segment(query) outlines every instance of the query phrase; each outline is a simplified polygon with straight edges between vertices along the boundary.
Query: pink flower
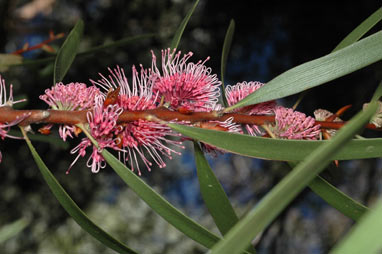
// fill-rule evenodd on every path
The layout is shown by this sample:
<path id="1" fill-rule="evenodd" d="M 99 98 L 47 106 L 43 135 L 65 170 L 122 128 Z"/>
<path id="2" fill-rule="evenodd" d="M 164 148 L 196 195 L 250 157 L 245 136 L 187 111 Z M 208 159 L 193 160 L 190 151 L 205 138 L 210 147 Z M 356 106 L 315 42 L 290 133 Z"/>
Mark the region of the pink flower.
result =
<path id="1" fill-rule="evenodd" d="M 191 62 L 187 63 L 188 59 L 194 54 L 190 52 L 182 57 L 180 51 L 176 53 L 175 49 L 171 52 L 170 48 L 165 50 L 162 50 L 162 55 L 161 70 L 157 67 L 155 55 L 152 50 L 152 68 L 153 90 L 154 93 L 159 92 L 159 99 L 164 98 L 165 105 L 167 105 L 172 109 L 177 109 L 180 107 L 195 111 L 206 111 L 210 108 L 214 107 L 218 100 L 220 93 L 219 88 L 221 84 L 216 75 L 216 74 L 211 75 L 211 68 L 209 68 L 204 65 L 208 58 L 206 60 L 195 63 Z"/>
<path id="2" fill-rule="evenodd" d="M 231 86 L 227 86 L 225 90 L 226 94 L 226 98 L 229 106 L 233 105 L 240 101 L 264 85 L 264 84 L 256 81 L 254 82 L 244 82 Z M 276 101 L 269 101 L 265 102 L 240 108 L 233 111 L 251 115 L 269 115 L 273 114 L 276 106 Z M 249 134 L 253 136 L 264 134 L 257 125 L 252 125 L 246 124 L 245 127 Z"/>
<path id="3" fill-rule="evenodd" d="M 151 159 L 161 168 L 165 167 L 166 165 L 162 157 L 165 156 L 171 159 L 171 153 L 180 154 L 167 145 L 174 145 L 178 147 L 184 148 L 179 141 L 173 140 L 168 138 L 169 136 L 176 137 L 180 136 L 180 134 L 175 133 L 167 126 L 163 124 L 151 121 L 142 119 L 131 122 L 120 125 L 122 129 L 118 135 L 116 143 L 121 150 L 119 155 L 123 161 L 130 161 L 131 168 L 134 172 L 136 165 L 139 176 L 141 173 L 138 158 L 139 157 L 150 172 L 152 164 Z M 157 108 L 158 94 L 152 92 L 151 80 L 148 75 L 146 70 L 141 67 L 140 74 L 133 66 L 132 71 L 132 86 L 129 85 L 123 69 L 118 67 L 112 71 L 109 67 L 110 74 L 107 78 L 101 74 L 102 79 L 97 81 L 90 80 L 92 83 L 101 87 L 106 91 L 114 90 L 118 88 L 119 92 L 116 102 L 123 110 L 130 111 L 136 111 L 153 109 Z"/>
<path id="4" fill-rule="evenodd" d="M 12 107 L 14 103 L 15 104 L 26 100 L 24 99 L 16 101 L 13 100 L 13 88 L 12 84 L 10 85 L 9 96 L 7 100 L 7 96 L 5 83 L 5 80 L 0 77 L 0 107 Z M 8 134 L 10 127 L 14 126 L 18 124 L 30 115 L 28 114 L 24 114 L 23 116 L 16 119 L 8 123 L 0 123 L 0 137 L 3 141 L 6 138 L 20 139 L 24 139 L 22 137 L 18 137 L 14 136 Z M 0 164 L 2 160 L 2 155 L 0 150 Z"/>
<path id="5" fill-rule="evenodd" d="M 72 154 L 78 153 L 77 157 L 72 163 L 69 168 L 67 172 L 68 173 L 79 157 L 84 157 L 86 154 L 86 147 L 92 146 L 93 150 L 91 155 L 88 160 L 87 165 L 93 173 L 98 173 L 100 169 L 106 166 L 104 159 L 101 154 L 102 149 L 107 148 L 111 148 L 115 150 L 120 150 L 116 144 L 115 135 L 118 135 L 122 129 L 117 125 L 117 121 L 119 116 L 124 110 L 117 105 L 109 105 L 106 107 L 103 106 L 104 98 L 99 94 L 95 99 L 95 106 L 92 113 L 90 110 L 87 114 L 87 118 L 91 135 L 97 141 L 99 148 L 93 145 L 88 138 L 83 138 L 81 142 L 78 146 L 71 150 Z"/>
<path id="6" fill-rule="evenodd" d="M 52 109 L 57 110 L 67 110 L 71 111 L 84 110 L 88 110 L 93 109 L 94 105 L 94 100 L 96 96 L 100 93 L 99 89 L 94 86 L 88 87 L 83 83 L 70 83 L 65 85 L 61 82 L 62 83 L 58 83 L 50 89 L 45 89 L 45 94 L 40 96 L 40 99 L 46 102 Z M 61 125 L 59 128 L 59 133 L 61 138 L 65 141 L 68 136 L 73 138 L 72 134 L 75 133 L 75 127 L 70 125 Z"/>
<path id="7" fill-rule="evenodd" d="M 272 131 L 278 138 L 293 139 L 300 139 L 315 140 L 319 137 L 320 131 L 320 125 L 315 124 L 315 119 L 309 116 L 308 117 L 303 113 L 296 111 L 290 108 L 286 108 L 278 106 L 275 111 L 275 126 L 272 127 Z"/>

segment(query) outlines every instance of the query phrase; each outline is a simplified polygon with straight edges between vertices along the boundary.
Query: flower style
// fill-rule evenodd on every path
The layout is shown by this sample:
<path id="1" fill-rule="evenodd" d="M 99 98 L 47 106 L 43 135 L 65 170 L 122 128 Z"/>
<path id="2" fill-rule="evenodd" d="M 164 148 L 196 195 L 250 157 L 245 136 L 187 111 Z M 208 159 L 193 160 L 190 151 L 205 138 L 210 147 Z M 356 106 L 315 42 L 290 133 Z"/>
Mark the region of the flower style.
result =
<path id="1" fill-rule="evenodd" d="M 120 126 L 117 126 L 117 121 L 119 116 L 124 110 L 116 104 L 103 107 L 104 99 L 102 95 L 98 95 L 95 99 L 95 106 L 92 113 L 90 110 L 87 114 L 87 118 L 91 136 L 96 140 L 98 144 L 98 148 L 87 138 L 83 138 L 81 142 L 78 146 L 71 150 L 72 154 L 78 153 L 78 155 L 70 166 L 67 172 L 68 173 L 79 157 L 84 157 L 86 154 L 86 148 L 92 146 L 93 149 L 92 153 L 88 160 L 87 165 L 93 173 L 98 173 L 100 169 L 106 166 L 104 159 L 101 154 L 102 149 L 107 147 L 111 148 L 115 150 L 120 150 L 116 144 L 115 135 L 118 135 L 121 131 Z"/>
<path id="2" fill-rule="evenodd" d="M 10 85 L 9 96 L 7 100 L 7 96 L 5 83 L 5 80 L 0 77 L 0 107 L 12 107 L 12 105 L 26 100 L 24 99 L 16 101 L 13 100 L 13 88 L 12 84 Z M 18 137 L 10 135 L 8 133 L 11 127 L 16 125 L 23 121 L 23 120 L 29 116 L 29 114 L 24 114 L 23 116 L 16 119 L 15 120 L 8 123 L 1 123 L 0 121 L 0 137 L 3 141 L 5 138 L 22 139 L 24 139 L 22 137 Z M 0 150 L 0 164 L 2 160 L 2 154 Z"/>
<path id="3" fill-rule="evenodd" d="M 122 153 L 121 159 L 125 162 L 130 161 L 131 168 L 134 172 L 136 164 L 139 176 L 141 172 L 139 165 L 138 158 L 139 156 L 148 170 L 151 171 L 152 162 L 146 157 L 145 153 L 161 168 L 165 167 L 166 165 L 162 158 L 162 155 L 172 159 L 171 153 L 180 154 L 166 145 L 174 145 L 178 147 L 184 148 L 179 141 L 168 139 L 169 136 L 177 137 L 181 134 L 176 134 L 167 126 L 163 124 L 143 119 L 138 120 L 120 125 L 122 130 L 117 136 L 117 144 L 120 148 Z M 141 67 L 141 71 L 139 74 L 134 65 L 132 69 L 132 87 L 129 85 L 123 69 L 117 66 L 114 70 L 109 69 L 110 74 L 108 78 L 100 74 L 103 79 L 96 81 L 91 80 L 92 83 L 102 88 L 106 91 L 116 90 L 119 89 L 118 97 L 114 103 L 118 104 L 123 110 L 129 111 L 148 110 L 157 108 L 158 93 L 154 94 L 152 91 L 151 80 L 146 70 Z"/>
<path id="4" fill-rule="evenodd" d="M 303 113 L 296 111 L 290 108 L 285 108 L 281 106 L 277 106 L 275 112 L 275 126 L 271 127 L 272 132 L 275 136 L 279 138 L 290 139 L 300 139 L 315 140 L 319 137 L 320 131 L 320 125 L 315 124 L 315 119 L 309 116 L 308 117 Z"/>
<path id="5" fill-rule="evenodd" d="M 40 96 L 40 99 L 47 103 L 52 109 L 57 110 L 67 110 L 71 111 L 82 110 L 91 110 L 94 106 L 94 102 L 95 98 L 100 92 L 98 88 L 94 86 L 88 87 L 83 83 L 70 83 L 66 85 L 62 83 L 58 83 L 50 89 L 45 89 L 45 94 Z M 72 134 L 76 132 L 75 131 L 76 127 L 71 125 L 61 125 L 59 128 L 59 133 L 61 138 L 65 141 L 68 136 L 73 138 Z"/>
<path id="6" fill-rule="evenodd" d="M 206 60 L 195 63 L 192 62 L 186 63 L 193 54 L 191 51 L 182 57 L 180 51 L 176 53 L 176 50 L 167 49 L 162 51 L 162 55 L 161 70 L 158 69 L 156 62 L 156 56 L 152 50 L 152 70 L 151 77 L 153 80 L 153 93 L 159 93 L 159 100 L 164 99 L 165 105 L 168 105 L 170 109 L 175 109 L 181 108 L 189 110 L 201 112 L 206 111 L 210 108 L 214 107 L 218 101 L 218 98 L 220 94 L 219 88 L 221 84 L 216 75 L 216 74 L 211 75 L 211 68 L 206 67 L 205 63 L 209 58 L 209 56 Z"/>
<path id="7" fill-rule="evenodd" d="M 231 106 L 235 104 L 257 90 L 265 84 L 256 81 L 254 82 L 244 82 L 232 86 L 228 85 L 225 90 L 226 94 L 226 98 L 229 106 Z M 276 107 L 276 101 L 269 101 L 265 102 L 240 108 L 233 111 L 251 115 L 269 115 L 273 114 Z M 253 136 L 262 135 L 263 133 L 257 125 L 252 125 L 246 124 L 245 126 L 248 133 Z"/>

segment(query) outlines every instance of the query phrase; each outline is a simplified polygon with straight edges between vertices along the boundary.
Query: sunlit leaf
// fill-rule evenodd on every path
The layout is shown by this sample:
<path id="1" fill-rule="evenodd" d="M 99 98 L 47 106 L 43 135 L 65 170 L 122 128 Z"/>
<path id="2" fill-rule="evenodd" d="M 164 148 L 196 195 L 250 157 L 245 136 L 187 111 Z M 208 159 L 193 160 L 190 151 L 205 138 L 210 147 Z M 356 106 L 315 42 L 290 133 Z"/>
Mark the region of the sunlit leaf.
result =
<path id="1" fill-rule="evenodd" d="M 102 229 L 96 224 L 88 218 L 86 214 L 80 209 L 63 188 L 47 167 L 35 149 L 23 130 L 24 135 L 25 139 L 35 161 L 45 181 L 56 198 L 68 213 L 77 223 L 83 229 L 103 244 L 119 253 L 128 254 L 135 254 L 136 252 L 132 250 L 122 243 L 111 236 Z"/>
<path id="2" fill-rule="evenodd" d="M 55 60 L 54 69 L 54 84 L 61 82 L 66 74 L 75 58 L 80 42 L 83 32 L 84 28 L 84 24 L 82 20 L 79 20 L 71 31 L 61 47 L 58 52 Z"/>
<path id="3" fill-rule="evenodd" d="M 23 218 L 21 218 L 11 223 L 4 225 L 0 228 L 0 244 L 1 244 L 14 236 L 20 233 L 29 223 L 29 221 Z"/>
<path id="4" fill-rule="evenodd" d="M 0 72 L 6 72 L 12 64 L 13 65 L 21 64 L 23 60 L 23 57 L 19 55 L 9 54 L 0 54 Z"/>

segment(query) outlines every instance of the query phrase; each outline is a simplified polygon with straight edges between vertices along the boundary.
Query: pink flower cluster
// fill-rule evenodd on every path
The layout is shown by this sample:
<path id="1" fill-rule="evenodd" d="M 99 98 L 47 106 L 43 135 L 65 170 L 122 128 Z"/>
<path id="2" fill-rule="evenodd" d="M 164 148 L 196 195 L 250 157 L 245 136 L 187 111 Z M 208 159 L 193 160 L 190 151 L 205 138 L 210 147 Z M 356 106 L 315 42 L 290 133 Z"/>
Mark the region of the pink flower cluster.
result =
<path id="1" fill-rule="evenodd" d="M 171 111 L 177 111 L 181 113 L 219 111 L 223 110 L 223 106 L 218 103 L 220 94 L 221 84 L 217 77 L 206 64 L 208 58 L 203 61 L 191 62 L 192 52 L 183 55 L 180 51 L 167 49 L 162 51 L 160 64 L 157 64 L 156 55 L 152 52 L 152 68 L 146 69 L 141 65 L 139 72 L 133 65 L 130 83 L 123 69 L 119 67 L 108 69 L 109 73 L 105 75 L 101 74 L 99 80 L 90 80 L 93 85 L 89 87 L 82 83 L 57 84 L 39 97 L 54 110 L 87 111 L 87 130 L 99 145 L 93 145 L 88 137 L 82 138 L 81 142 L 70 152 L 77 155 L 70 167 L 68 172 L 80 157 L 85 157 L 88 149 L 92 150 L 86 165 L 95 173 L 107 165 L 101 153 L 103 149 L 108 148 L 116 151 L 119 155 L 120 160 L 129 164 L 132 170 L 136 170 L 141 175 L 141 164 L 150 171 L 154 164 L 161 168 L 166 166 L 164 157 L 171 159 L 174 154 L 180 154 L 176 148 L 183 148 L 181 135 L 175 132 L 161 121 L 155 121 L 151 118 L 137 120 L 130 122 L 118 122 L 119 116 L 125 111 L 138 111 L 153 110 L 164 107 Z M 276 105 L 276 101 L 270 101 L 237 109 L 233 112 L 248 115 L 275 115 L 275 122 L 266 126 L 248 125 L 242 126 L 235 122 L 234 118 L 230 118 L 223 122 L 215 121 L 200 122 L 194 124 L 172 120 L 177 123 L 190 125 L 202 128 L 243 134 L 245 132 L 253 136 L 263 136 L 268 135 L 286 139 L 318 139 L 320 132 L 320 126 L 316 124 L 314 118 L 308 117 L 301 113 Z M 232 86 L 227 86 L 225 92 L 228 105 L 232 106 L 263 86 L 261 82 L 242 82 Z M 59 129 L 59 134 L 63 140 L 78 134 L 78 126 L 62 125 Z M 11 86 L 9 99 L 6 98 L 4 81 L 2 81 L 0 93 L 0 107 L 13 105 L 12 90 Z M 22 119 L 9 123 L 0 123 L 0 137 L 4 139 L 10 126 L 18 124 Z M 206 144 L 202 144 L 205 151 L 215 154 L 222 151 L 217 148 Z"/>

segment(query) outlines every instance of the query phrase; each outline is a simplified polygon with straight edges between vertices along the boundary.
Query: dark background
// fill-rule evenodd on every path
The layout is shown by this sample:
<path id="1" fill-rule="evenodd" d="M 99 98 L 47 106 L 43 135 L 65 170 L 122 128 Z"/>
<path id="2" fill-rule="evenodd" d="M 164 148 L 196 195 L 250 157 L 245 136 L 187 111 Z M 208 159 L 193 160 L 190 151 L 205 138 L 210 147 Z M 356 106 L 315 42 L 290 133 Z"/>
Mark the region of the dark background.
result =
<path id="1" fill-rule="evenodd" d="M 209 1 L 201 0 L 184 33 L 178 49 L 195 52 L 191 62 L 211 57 L 207 64 L 220 76 L 220 59 L 225 33 L 231 18 L 236 22 L 235 35 L 227 66 L 226 83 L 233 84 L 243 81 L 268 81 L 290 68 L 329 53 L 349 33 L 380 6 L 380 1 L 354 1 L 350 3 L 313 1 L 300 2 L 254 1 Z M 34 45 L 47 38 L 50 28 L 56 33 L 69 32 L 79 18 L 84 19 L 85 31 L 80 50 L 143 33 L 156 33 L 157 37 L 81 58 L 77 58 L 63 82 L 86 82 L 98 78 L 98 72 L 106 73 L 106 68 L 119 65 L 127 70 L 133 65 L 151 66 L 151 49 L 157 52 L 169 46 L 173 33 L 193 3 L 185 0 L 161 1 L 112 1 L 108 0 L 74 1 L 44 1 L 45 7 L 28 18 L 24 6 L 34 1 L 0 1 L 0 53 L 9 53 L 22 48 L 25 42 Z M 68 175 L 64 174 L 74 157 L 69 152 L 79 141 L 71 140 L 66 148 L 42 142 L 33 142 L 48 166 L 77 203 L 91 215 L 90 217 L 118 238 L 141 253 L 205 253 L 205 249 L 184 237 L 153 213 L 133 195 L 109 167 L 94 175 L 85 167 L 86 159 L 80 160 Z M 1 253 L 112 253 L 79 229 L 60 206 L 47 188 L 23 141 L 5 140 L 0 143 L 3 159 L 0 165 L 0 226 L 22 217 L 32 221 L 26 230 L 0 247 Z M 352 222 L 327 205 L 307 189 L 293 203 L 263 234 L 256 248 L 262 253 L 326 253 L 347 231 Z M 287 167 L 282 163 L 257 160 L 230 155 L 209 159 L 239 214 L 243 214 L 287 173 Z M 343 117 L 347 119 L 354 115 L 371 96 L 381 78 L 381 61 L 352 74 L 311 90 L 297 109 L 309 115 L 318 107 L 334 111 L 347 104 L 354 105 Z M 201 200 L 195 175 L 192 150 L 188 150 L 168 163 L 168 167 L 144 174 L 143 178 L 167 197 L 169 201 L 209 228 L 214 228 Z M 341 162 L 339 168 L 332 167 L 323 174 L 328 180 L 362 203 L 369 205 L 381 194 L 382 165 L 379 159 L 362 161 Z M 7 84 L 14 83 L 16 96 L 29 97 L 23 108 L 47 108 L 37 97 L 53 85 L 52 64 L 12 68 L 1 73 Z M 40 49 L 23 55 L 27 59 L 43 58 L 50 55 Z M 292 96 L 278 101 L 287 106 L 292 106 L 298 96 Z M 64 40 L 58 40 L 51 45 L 58 48 Z M 380 23 L 367 34 L 382 29 Z M 369 136 L 378 135 L 370 131 Z"/>

